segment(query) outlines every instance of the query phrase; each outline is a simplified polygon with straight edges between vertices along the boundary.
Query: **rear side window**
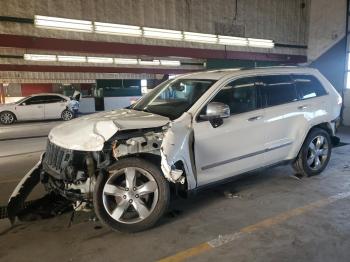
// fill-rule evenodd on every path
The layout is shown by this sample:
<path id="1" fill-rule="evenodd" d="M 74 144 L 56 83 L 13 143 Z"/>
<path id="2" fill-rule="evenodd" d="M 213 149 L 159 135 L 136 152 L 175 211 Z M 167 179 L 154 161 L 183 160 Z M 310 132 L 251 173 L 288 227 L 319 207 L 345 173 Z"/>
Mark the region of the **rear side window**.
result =
<path id="1" fill-rule="evenodd" d="M 295 83 L 298 92 L 300 97 L 300 99 L 305 99 L 326 95 L 327 93 L 321 83 L 314 76 L 310 75 L 292 75 L 292 77 Z"/>
<path id="2" fill-rule="evenodd" d="M 274 106 L 283 104 L 293 102 L 298 100 L 298 96 L 296 90 L 296 88 L 293 81 L 289 75 L 272 75 L 268 76 L 262 76 L 258 78 L 261 80 L 263 96 L 267 106 Z"/>
<path id="3" fill-rule="evenodd" d="M 59 96 L 55 96 L 53 95 L 51 96 L 45 96 L 41 97 L 44 99 L 42 100 L 46 102 L 44 103 L 54 103 L 63 102 L 67 101 L 63 98 Z"/>

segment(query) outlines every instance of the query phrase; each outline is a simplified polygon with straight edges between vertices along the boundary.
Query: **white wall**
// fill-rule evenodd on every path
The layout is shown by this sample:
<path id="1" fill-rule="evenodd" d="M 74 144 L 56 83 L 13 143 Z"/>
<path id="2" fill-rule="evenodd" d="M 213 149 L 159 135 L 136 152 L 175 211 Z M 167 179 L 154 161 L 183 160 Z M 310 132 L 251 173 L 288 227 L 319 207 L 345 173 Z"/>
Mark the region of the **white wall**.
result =
<path id="1" fill-rule="evenodd" d="M 138 99 L 141 97 L 105 97 L 104 99 L 105 109 L 106 111 L 123 108 L 129 106 Z"/>
<path id="2" fill-rule="evenodd" d="M 95 112 L 95 103 L 94 98 L 81 98 L 80 100 L 80 104 L 79 111 L 83 113 L 88 113 Z"/>

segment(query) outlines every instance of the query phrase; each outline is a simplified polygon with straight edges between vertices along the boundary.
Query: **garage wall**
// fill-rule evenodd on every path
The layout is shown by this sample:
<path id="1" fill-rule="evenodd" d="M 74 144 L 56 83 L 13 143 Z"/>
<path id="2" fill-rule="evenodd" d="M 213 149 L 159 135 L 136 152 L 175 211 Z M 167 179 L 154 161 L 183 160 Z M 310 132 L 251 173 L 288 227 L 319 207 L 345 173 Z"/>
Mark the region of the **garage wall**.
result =
<path id="1" fill-rule="evenodd" d="M 52 84 L 21 84 L 21 92 L 24 97 L 34 94 L 43 93 L 49 93 L 53 92 L 53 88 Z"/>
<path id="2" fill-rule="evenodd" d="M 320 57 L 321 55 L 325 53 L 340 41 L 342 40 L 345 35 L 346 25 L 346 16 L 347 0 L 337 0 L 333 1 L 327 0 L 311 0 L 310 17 L 309 35 L 308 44 L 308 59 L 310 62 L 314 61 Z"/>
<path id="3" fill-rule="evenodd" d="M 35 14 L 117 23 L 182 30 L 207 33 L 216 33 L 230 35 L 272 39 L 277 42 L 291 44 L 306 45 L 308 37 L 308 19 L 310 4 L 310 0 L 179 0 L 59 0 L 0 0 L 0 15 L 5 16 L 23 17 L 32 18 Z M 36 31 L 27 25 L 18 25 L 16 26 L 0 26 L 0 32 L 13 33 L 31 34 Z M 72 34 L 68 32 L 58 32 L 52 31 L 46 33 L 46 36 L 66 37 Z M 35 34 L 41 34 L 38 29 Z M 102 34 L 96 38 L 103 38 Z M 80 38 L 85 38 L 81 34 Z"/>

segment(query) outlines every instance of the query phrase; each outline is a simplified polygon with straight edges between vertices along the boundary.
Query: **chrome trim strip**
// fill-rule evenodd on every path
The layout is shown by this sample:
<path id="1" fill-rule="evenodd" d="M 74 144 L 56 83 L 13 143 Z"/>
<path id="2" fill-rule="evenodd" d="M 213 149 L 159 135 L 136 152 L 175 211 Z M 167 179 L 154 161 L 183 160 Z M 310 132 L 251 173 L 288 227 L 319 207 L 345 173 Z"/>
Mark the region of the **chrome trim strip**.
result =
<path id="1" fill-rule="evenodd" d="M 229 163 L 234 162 L 247 158 L 251 157 L 264 153 L 281 148 L 292 144 L 292 142 L 288 142 L 284 144 L 269 148 L 248 154 L 237 157 L 236 157 L 222 161 L 210 164 L 202 167 L 201 169 L 204 170 L 210 169 L 215 167 Z"/>

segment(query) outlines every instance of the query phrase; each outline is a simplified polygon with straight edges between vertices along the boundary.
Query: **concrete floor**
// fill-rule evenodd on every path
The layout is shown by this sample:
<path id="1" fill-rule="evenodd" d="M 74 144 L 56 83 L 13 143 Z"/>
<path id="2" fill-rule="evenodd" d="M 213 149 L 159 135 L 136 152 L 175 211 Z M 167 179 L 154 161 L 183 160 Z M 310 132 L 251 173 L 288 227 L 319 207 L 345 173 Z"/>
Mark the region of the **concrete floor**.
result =
<path id="1" fill-rule="evenodd" d="M 175 255 L 172 261 L 181 261 L 185 259 L 191 261 L 349 261 L 350 251 L 350 198 L 346 195 L 336 200 L 332 196 L 350 192 L 350 145 L 334 148 L 328 168 L 320 176 L 300 179 L 294 178 L 292 169 L 288 166 L 280 167 L 250 174 L 235 182 L 205 191 L 190 199 L 176 201 L 157 227 L 144 232 L 133 234 L 116 233 L 100 226 L 99 222 L 89 221 L 89 214 L 79 212 L 71 227 L 68 227 L 70 215 L 66 214 L 52 219 L 29 222 L 21 222 L 11 229 L 7 220 L 0 220 L 0 261 L 153 261 Z M 37 160 L 40 152 L 12 156 L 0 157 L 0 196 L 1 204 L 5 202 L 15 183 Z M 230 242 L 215 248 L 203 248 L 201 244 L 216 238 L 221 235 L 233 236 Z M 343 129 L 341 135 L 342 141 L 350 143 L 350 129 Z M 24 144 L 22 140 L 13 140 L 9 147 Z M 178 253 L 189 249 L 186 253 Z M 0 141 L 1 152 L 3 147 Z"/>

